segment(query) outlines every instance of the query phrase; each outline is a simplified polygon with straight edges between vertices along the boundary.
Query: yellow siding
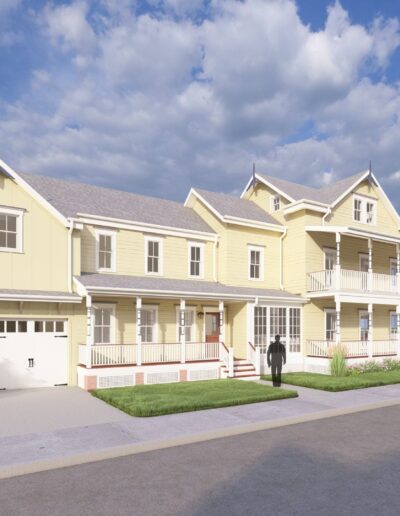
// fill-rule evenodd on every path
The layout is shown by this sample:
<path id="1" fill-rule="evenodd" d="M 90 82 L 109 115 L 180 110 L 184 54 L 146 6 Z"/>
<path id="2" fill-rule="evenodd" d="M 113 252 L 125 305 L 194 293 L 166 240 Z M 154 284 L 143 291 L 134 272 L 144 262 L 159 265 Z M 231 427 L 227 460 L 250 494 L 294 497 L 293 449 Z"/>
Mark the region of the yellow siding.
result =
<path id="1" fill-rule="evenodd" d="M 269 213 L 281 223 L 285 225 L 285 218 L 283 214 L 283 210 L 290 202 L 285 198 L 281 196 L 281 209 L 275 212 L 271 211 L 270 206 L 271 199 L 276 195 L 276 192 L 267 186 L 258 182 L 254 190 L 251 186 L 245 194 L 244 198 L 252 201 L 256 204 L 262 209 Z"/>
<path id="2" fill-rule="evenodd" d="M 328 217 L 327 224 L 332 225 L 348 225 L 368 231 L 378 232 L 399 237 L 399 224 L 393 215 L 387 204 L 380 190 L 366 181 L 362 183 L 350 194 L 334 209 L 331 217 Z M 364 224 L 353 221 L 353 193 L 368 196 L 377 200 L 377 225 Z"/>
<path id="3" fill-rule="evenodd" d="M 116 231 L 116 270 L 115 274 L 141 276 L 145 275 L 145 240 L 146 236 L 152 236 L 138 231 L 120 229 Z M 189 242 L 196 242 L 195 238 L 191 239 L 187 238 L 171 236 L 162 237 L 163 243 L 163 277 L 177 279 L 189 279 L 188 270 L 188 248 Z M 82 272 L 96 272 L 96 227 L 85 224 L 82 234 L 81 252 L 82 254 Z M 204 242 L 204 280 L 213 281 L 213 242 Z M 160 235 L 153 235 L 158 238 Z"/>
<path id="4" fill-rule="evenodd" d="M 11 207 L 22 208 L 26 210 L 23 219 L 23 253 L 0 252 L 0 282 L 1 288 L 10 289 L 56 291 L 66 291 L 68 287 L 68 271 L 67 238 L 68 230 L 51 214 L 21 188 L 8 178 L 3 178 L 0 183 L 0 205 Z"/>
<path id="5" fill-rule="evenodd" d="M 234 355 L 238 358 L 246 358 L 247 348 L 247 307 L 246 303 L 236 303 L 229 306 L 230 334 L 230 341 L 229 345 L 234 347 Z"/>

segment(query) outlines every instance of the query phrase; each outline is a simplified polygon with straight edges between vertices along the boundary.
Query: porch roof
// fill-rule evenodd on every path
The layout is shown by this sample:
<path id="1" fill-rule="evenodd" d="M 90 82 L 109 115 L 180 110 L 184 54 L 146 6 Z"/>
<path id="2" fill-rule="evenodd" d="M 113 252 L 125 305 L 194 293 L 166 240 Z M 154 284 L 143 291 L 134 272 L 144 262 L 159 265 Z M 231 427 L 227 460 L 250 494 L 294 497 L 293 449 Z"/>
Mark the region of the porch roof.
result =
<path id="1" fill-rule="evenodd" d="M 265 301 L 275 301 L 303 303 L 307 301 L 304 297 L 281 290 L 243 287 L 229 286 L 221 283 L 198 280 L 184 280 L 155 277 L 145 277 L 95 273 L 91 274 L 84 274 L 74 279 L 82 296 L 86 293 L 93 294 L 112 294 L 136 296 L 137 295 L 171 297 L 192 297 L 210 299 L 256 301 L 256 298 Z"/>
<path id="2" fill-rule="evenodd" d="M 72 293 L 60 291 L 50 291 L 28 290 L 0 289 L 0 301 L 13 301 L 22 302 L 26 301 L 45 302 L 80 303 L 82 300 L 81 296 L 75 293 Z"/>
<path id="3" fill-rule="evenodd" d="M 346 226 L 313 225 L 309 225 L 304 228 L 308 232 L 338 233 L 342 235 L 352 236 L 358 238 L 362 238 L 366 239 L 370 238 L 372 240 L 390 243 L 400 243 L 400 235 L 398 237 L 382 233 Z"/>

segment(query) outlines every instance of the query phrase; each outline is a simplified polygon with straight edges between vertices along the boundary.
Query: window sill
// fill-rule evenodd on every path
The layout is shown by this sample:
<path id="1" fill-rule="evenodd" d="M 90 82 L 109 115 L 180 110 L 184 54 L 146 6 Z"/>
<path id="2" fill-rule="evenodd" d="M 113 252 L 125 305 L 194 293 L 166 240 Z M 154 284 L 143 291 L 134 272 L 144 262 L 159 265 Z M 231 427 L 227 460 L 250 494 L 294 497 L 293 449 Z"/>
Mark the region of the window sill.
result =
<path id="1" fill-rule="evenodd" d="M 22 250 L 18 249 L 2 248 L 0 248 L 0 252 L 8 253 L 19 254 L 24 254 Z"/>
<path id="2" fill-rule="evenodd" d="M 148 276 L 162 277 L 163 275 L 162 273 L 146 272 L 145 271 L 145 275 Z"/>

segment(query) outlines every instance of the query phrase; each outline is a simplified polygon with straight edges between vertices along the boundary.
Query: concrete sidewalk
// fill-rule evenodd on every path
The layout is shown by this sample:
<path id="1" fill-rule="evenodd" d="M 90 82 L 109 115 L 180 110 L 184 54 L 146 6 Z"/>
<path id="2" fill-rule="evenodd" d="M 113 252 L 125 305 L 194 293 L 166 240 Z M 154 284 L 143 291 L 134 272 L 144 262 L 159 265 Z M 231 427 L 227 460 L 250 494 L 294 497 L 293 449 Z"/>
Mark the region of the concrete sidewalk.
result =
<path id="1" fill-rule="evenodd" d="M 112 409 L 111 420 L 100 424 L 89 424 L 50 431 L 0 437 L 0 478 L 87 462 L 200 441 L 308 421 L 382 407 L 400 404 L 400 385 L 387 386 L 333 393 L 298 387 L 284 386 L 298 391 L 299 398 L 187 413 L 147 418 L 133 418 Z"/>

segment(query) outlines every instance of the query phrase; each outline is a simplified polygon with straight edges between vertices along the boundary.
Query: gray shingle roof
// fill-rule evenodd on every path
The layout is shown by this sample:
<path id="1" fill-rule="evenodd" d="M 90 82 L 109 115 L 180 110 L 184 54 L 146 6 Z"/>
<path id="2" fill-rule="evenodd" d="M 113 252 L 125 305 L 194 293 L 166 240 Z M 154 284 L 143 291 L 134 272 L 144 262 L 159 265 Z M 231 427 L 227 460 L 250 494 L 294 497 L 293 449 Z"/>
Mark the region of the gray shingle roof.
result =
<path id="1" fill-rule="evenodd" d="M 310 200 L 328 204 L 331 204 L 365 174 L 365 171 L 364 171 L 335 182 L 319 189 L 302 185 L 278 178 L 262 174 L 257 174 L 277 188 L 288 195 L 296 201 L 302 199 Z"/>
<path id="2" fill-rule="evenodd" d="M 193 230 L 210 233 L 215 233 L 191 208 L 185 207 L 180 203 L 168 200 L 140 195 L 133 193 L 49 177 L 22 173 L 20 176 L 65 217 L 76 217 L 78 213 L 84 213 L 92 215 L 121 219 L 133 222 L 138 222 L 182 229 Z"/>
<path id="3" fill-rule="evenodd" d="M 219 213 L 223 216 L 228 216 L 241 218 L 259 222 L 281 226 L 282 224 L 265 211 L 263 210 L 252 201 L 221 193 L 213 192 L 196 188 L 194 190 Z"/>
<path id="4" fill-rule="evenodd" d="M 289 293 L 285 291 L 272 289 L 254 288 L 230 286 L 217 282 L 213 282 L 193 280 L 183 280 L 154 277 L 145 277 L 95 273 L 91 274 L 87 273 L 77 277 L 77 280 L 87 288 L 94 287 L 106 289 L 125 289 L 133 292 L 143 290 L 147 290 L 156 292 L 180 292 L 190 294 L 205 294 L 226 296 L 261 297 L 291 298 L 295 299 L 302 300 L 301 296 Z"/>

